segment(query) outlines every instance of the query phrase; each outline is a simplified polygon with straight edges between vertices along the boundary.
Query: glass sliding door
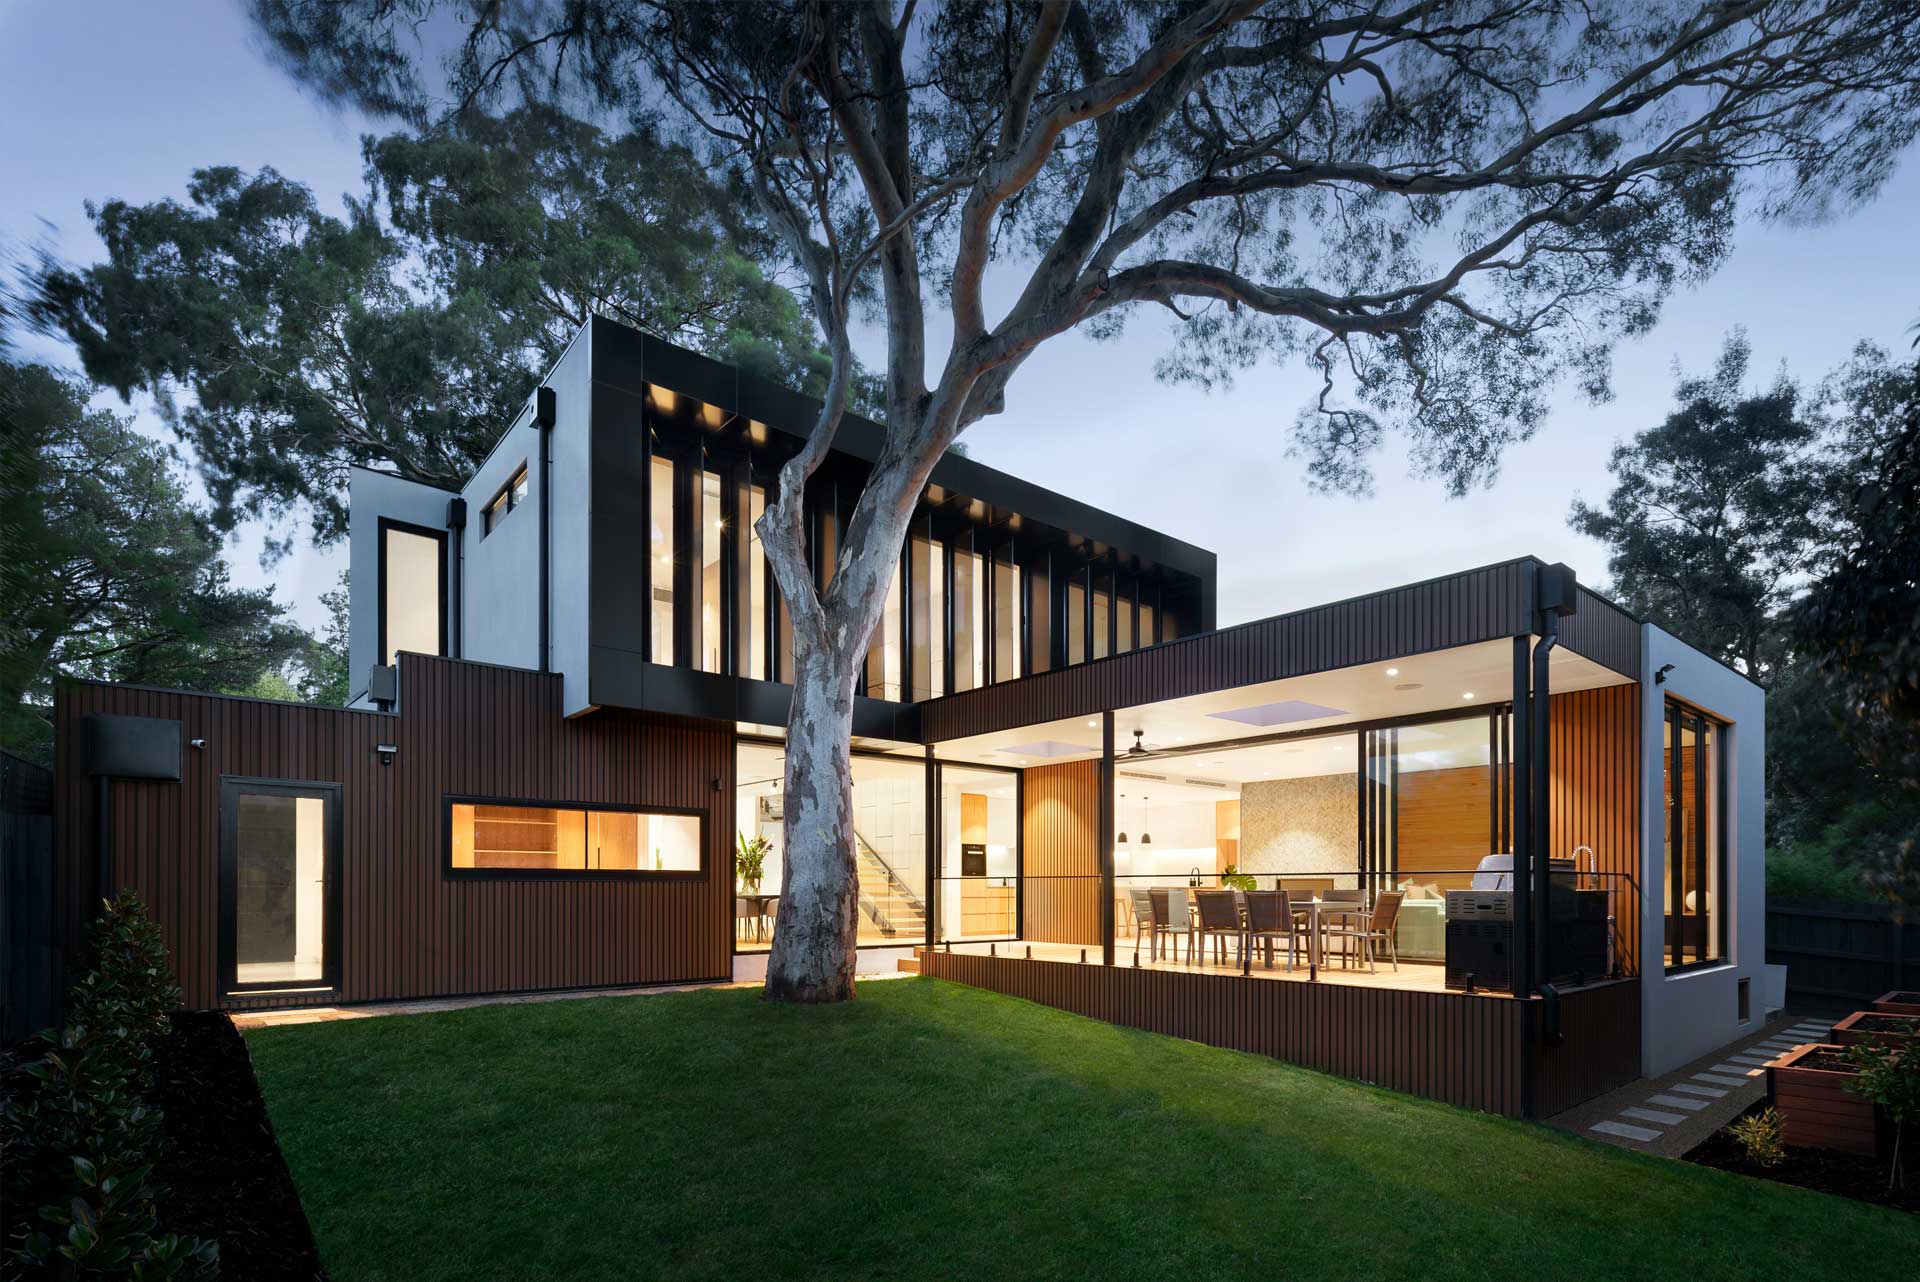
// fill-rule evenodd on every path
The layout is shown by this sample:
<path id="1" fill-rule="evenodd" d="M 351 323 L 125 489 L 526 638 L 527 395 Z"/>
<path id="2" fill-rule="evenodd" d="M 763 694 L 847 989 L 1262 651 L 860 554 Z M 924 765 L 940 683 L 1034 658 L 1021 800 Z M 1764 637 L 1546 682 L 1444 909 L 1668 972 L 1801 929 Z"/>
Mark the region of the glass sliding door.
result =
<path id="1" fill-rule="evenodd" d="M 338 949 L 339 785 L 229 779 L 223 782 L 221 808 L 221 980 L 228 990 L 335 987 Z"/>

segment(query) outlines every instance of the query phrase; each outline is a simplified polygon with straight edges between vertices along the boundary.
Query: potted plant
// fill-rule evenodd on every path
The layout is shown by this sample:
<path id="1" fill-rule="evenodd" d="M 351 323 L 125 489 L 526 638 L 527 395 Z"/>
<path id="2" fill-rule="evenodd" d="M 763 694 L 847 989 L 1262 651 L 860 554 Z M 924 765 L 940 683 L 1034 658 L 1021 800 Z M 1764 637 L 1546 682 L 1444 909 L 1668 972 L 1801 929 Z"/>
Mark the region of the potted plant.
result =
<path id="1" fill-rule="evenodd" d="M 1829 1040 L 1835 1044 L 1846 1046 L 1877 1044 L 1897 1047 L 1903 1046 L 1920 1034 L 1920 1014 L 1906 1015 L 1870 1010 L 1853 1012 L 1833 1026 Z"/>
<path id="2" fill-rule="evenodd" d="M 1246 892 L 1257 890 L 1257 879 L 1253 874 L 1240 872 L 1236 864 L 1228 864 L 1221 873 L 1219 879 L 1222 887 Z"/>
<path id="3" fill-rule="evenodd" d="M 1872 1003 L 1873 1009 L 1879 1012 L 1920 1016 L 1920 991 L 1909 991 L 1895 990 L 1882 995 Z"/>
<path id="4" fill-rule="evenodd" d="M 1855 1090 L 1860 1071 L 1847 1059 L 1847 1049 L 1824 1042 L 1799 1046 L 1767 1064 L 1769 1099 L 1783 1116 L 1783 1136 L 1788 1146 L 1830 1149 L 1872 1156 L 1876 1152 L 1875 1103 Z"/>
<path id="5" fill-rule="evenodd" d="M 765 858 L 772 850 L 772 844 L 763 836 L 756 835 L 750 838 L 745 833 L 738 833 L 735 861 L 736 875 L 741 888 L 748 893 L 757 895 L 764 873 Z"/>
<path id="6" fill-rule="evenodd" d="M 1901 1044 L 1859 1044 L 1847 1049 L 1847 1058 L 1860 1074 L 1855 1089 L 1859 1095 L 1880 1106 L 1892 1123 L 1894 1135 L 1889 1190 L 1905 1187 L 1902 1165 L 1902 1142 L 1906 1125 L 1920 1119 L 1920 1041 L 1910 1038 Z"/>

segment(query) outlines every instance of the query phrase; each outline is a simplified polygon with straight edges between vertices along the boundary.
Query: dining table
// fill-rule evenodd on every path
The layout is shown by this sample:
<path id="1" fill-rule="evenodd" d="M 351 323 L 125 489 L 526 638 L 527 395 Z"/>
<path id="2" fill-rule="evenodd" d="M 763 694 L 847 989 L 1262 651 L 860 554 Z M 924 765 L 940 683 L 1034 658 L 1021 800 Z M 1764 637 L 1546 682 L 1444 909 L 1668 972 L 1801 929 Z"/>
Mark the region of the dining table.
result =
<path id="1" fill-rule="evenodd" d="M 1317 973 L 1323 961 L 1326 919 L 1357 915 L 1365 917 L 1371 913 L 1369 905 L 1362 900 L 1330 900 L 1316 896 L 1310 899 L 1289 899 L 1295 918 L 1308 918 L 1308 962 L 1310 979 L 1317 979 Z M 1236 901 L 1243 927 L 1246 920 L 1246 892 L 1235 890 Z M 1188 910 L 1192 920 L 1198 922 L 1198 904 L 1193 897 L 1199 888 L 1189 889 Z"/>
<path id="2" fill-rule="evenodd" d="M 755 912 L 753 919 L 753 936 L 755 943 L 761 939 L 761 923 L 770 916 L 769 910 L 776 905 L 781 896 L 777 893 L 750 892 L 736 889 L 735 899 L 747 901 L 753 905 Z"/>

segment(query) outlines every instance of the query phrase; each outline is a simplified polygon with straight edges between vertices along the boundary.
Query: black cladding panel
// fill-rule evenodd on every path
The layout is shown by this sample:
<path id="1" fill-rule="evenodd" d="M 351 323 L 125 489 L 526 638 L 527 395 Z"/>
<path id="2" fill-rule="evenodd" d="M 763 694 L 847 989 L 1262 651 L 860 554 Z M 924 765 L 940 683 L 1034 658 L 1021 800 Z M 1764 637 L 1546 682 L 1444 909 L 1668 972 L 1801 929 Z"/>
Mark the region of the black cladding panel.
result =
<path id="1" fill-rule="evenodd" d="M 85 758 L 89 775 L 123 778 L 178 781 L 181 777 L 181 723 L 177 720 L 124 715 L 90 714 L 84 719 Z"/>

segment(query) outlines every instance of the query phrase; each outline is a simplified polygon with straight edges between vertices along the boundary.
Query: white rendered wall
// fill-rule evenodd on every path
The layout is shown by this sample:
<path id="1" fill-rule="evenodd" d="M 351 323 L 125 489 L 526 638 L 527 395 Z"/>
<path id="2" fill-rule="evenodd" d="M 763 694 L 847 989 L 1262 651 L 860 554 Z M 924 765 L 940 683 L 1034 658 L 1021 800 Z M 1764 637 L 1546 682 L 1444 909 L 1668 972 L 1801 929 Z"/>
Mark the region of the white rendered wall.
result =
<path id="1" fill-rule="evenodd" d="M 451 492 L 381 472 L 355 467 L 349 473 L 349 703 L 363 706 L 369 671 L 378 661 L 380 540 L 379 523 L 384 517 L 436 530 L 444 530 Z"/>
<path id="2" fill-rule="evenodd" d="M 1642 1069 L 1647 1076 L 1659 1075 L 1699 1057 L 1754 1029 L 1762 1018 L 1765 953 L 1764 776 L 1765 698 L 1761 688 L 1650 623 L 1642 628 L 1642 908 L 1643 970 Z M 1722 911 L 1730 914 L 1727 926 L 1729 956 L 1722 965 L 1666 975 L 1661 944 L 1665 937 L 1663 883 L 1666 816 L 1664 812 L 1664 704 L 1670 694 L 1726 722 L 1728 880 Z M 1750 980 L 1749 1020 L 1738 1019 L 1738 983 Z M 1663 685 L 1654 683 L 1653 676 L 1665 664 L 1674 664 Z"/>

